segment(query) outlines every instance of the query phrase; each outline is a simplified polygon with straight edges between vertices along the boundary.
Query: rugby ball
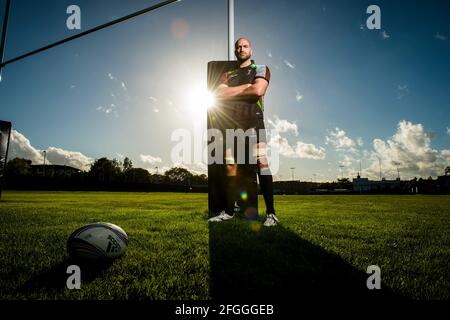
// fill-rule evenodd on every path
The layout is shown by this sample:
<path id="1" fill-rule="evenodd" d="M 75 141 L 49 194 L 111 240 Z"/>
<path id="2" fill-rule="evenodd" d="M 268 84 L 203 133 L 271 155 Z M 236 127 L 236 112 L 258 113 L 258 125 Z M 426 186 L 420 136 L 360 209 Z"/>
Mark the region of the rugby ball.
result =
<path id="1" fill-rule="evenodd" d="M 128 245 L 128 237 L 124 230 L 118 226 L 110 223 L 105 223 L 99 222 L 86 225 L 74 231 L 70 236 L 67 242 L 67 250 L 70 256 L 75 259 L 92 260 L 111 260 L 119 257 L 123 255 Z"/>

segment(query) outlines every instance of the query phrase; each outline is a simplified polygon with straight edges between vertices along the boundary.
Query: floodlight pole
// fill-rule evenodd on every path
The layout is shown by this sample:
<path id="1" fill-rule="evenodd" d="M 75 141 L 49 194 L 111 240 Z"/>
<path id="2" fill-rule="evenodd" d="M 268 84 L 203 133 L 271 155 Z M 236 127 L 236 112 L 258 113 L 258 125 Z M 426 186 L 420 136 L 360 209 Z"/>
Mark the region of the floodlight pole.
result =
<path id="1" fill-rule="evenodd" d="M 359 161 L 359 167 L 360 171 L 359 169 L 359 175 L 362 176 L 362 172 L 361 159 Z"/>
<path id="2" fill-rule="evenodd" d="M 4 52 L 6 40 L 7 31 L 8 23 L 10 8 L 10 0 L 6 0 L 6 4 L 4 18 L 2 32 L 2 36 L 0 46 L 0 80 L 1 82 L 2 74 L 3 60 L 4 56 Z"/>
<path id="3" fill-rule="evenodd" d="M 396 166 L 398 175 L 397 178 L 399 180 L 400 180 L 399 167 L 399 165 L 402 163 L 398 162 L 394 162 L 392 163 Z"/>
<path id="4" fill-rule="evenodd" d="M 341 179 L 343 179 L 343 171 L 344 165 L 341 164 L 341 165 L 338 166 L 341 168 Z"/>
<path id="5" fill-rule="evenodd" d="M 43 168 L 43 175 L 45 178 L 45 172 L 46 158 L 46 152 L 47 151 L 43 150 L 44 157 Z"/>
<path id="6" fill-rule="evenodd" d="M 379 163 L 379 169 L 380 181 L 382 181 L 382 176 L 381 163 L 381 159 L 382 158 L 378 157 Z"/>
<path id="7" fill-rule="evenodd" d="M 228 60 L 232 62 L 234 55 L 234 0 L 228 0 Z"/>

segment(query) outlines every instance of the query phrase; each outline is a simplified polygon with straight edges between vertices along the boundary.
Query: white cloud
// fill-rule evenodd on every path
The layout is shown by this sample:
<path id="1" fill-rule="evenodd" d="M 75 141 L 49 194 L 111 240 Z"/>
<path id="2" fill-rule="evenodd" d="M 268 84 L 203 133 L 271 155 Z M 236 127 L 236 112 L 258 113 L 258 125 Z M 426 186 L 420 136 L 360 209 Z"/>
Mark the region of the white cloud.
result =
<path id="1" fill-rule="evenodd" d="M 321 147 L 317 147 L 313 144 L 309 144 L 298 140 L 294 146 L 290 145 L 286 137 L 282 137 L 279 133 L 286 133 L 290 131 L 294 133 L 295 136 L 298 136 L 298 129 L 297 124 L 284 119 L 279 119 L 277 115 L 274 115 L 275 120 L 273 121 L 269 118 L 268 123 L 275 129 L 276 133 L 269 137 L 268 147 L 277 147 L 280 155 L 290 158 L 301 158 L 316 159 L 316 160 L 325 158 L 325 150 Z"/>
<path id="2" fill-rule="evenodd" d="M 110 104 L 109 106 L 105 107 L 106 106 L 101 106 L 97 107 L 97 111 L 103 112 L 108 115 L 115 115 L 113 116 L 118 117 L 118 112 L 116 111 L 115 104 Z"/>
<path id="3" fill-rule="evenodd" d="M 334 148 L 335 146 L 336 151 L 355 151 L 355 143 L 352 139 L 347 136 L 345 131 L 340 129 L 337 126 L 334 131 L 330 132 L 330 136 L 326 136 L 326 144 L 331 144 Z"/>
<path id="4" fill-rule="evenodd" d="M 128 110 L 128 103 L 131 99 L 125 82 L 120 80 L 116 77 L 110 73 L 107 74 L 110 81 L 109 94 L 108 96 L 112 98 L 107 100 L 106 102 L 96 108 L 97 111 L 103 112 L 108 115 L 114 115 L 115 117 L 119 117 L 119 111 L 124 108 Z"/>
<path id="5" fill-rule="evenodd" d="M 143 168 L 146 169 L 149 173 L 154 174 L 158 174 L 162 175 L 167 171 L 171 169 L 171 167 L 165 166 L 161 166 L 163 167 L 156 166 L 158 167 Z"/>
<path id="6" fill-rule="evenodd" d="M 339 164 L 342 165 L 349 170 L 352 164 L 355 160 L 353 157 L 347 154 L 345 155 L 344 155 L 343 159 L 339 161 Z"/>
<path id="7" fill-rule="evenodd" d="M 306 158 L 318 160 L 320 159 L 324 159 L 326 155 L 325 150 L 321 147 L 317 148 L 314 144 L 308 144 L 301 141 L 297 141 L 295 147 L 291 146 L 286 138 L 281 136 L 278 134 L 271 137 L 268 143 L 269 148 L 277 146 L 279 154 L 288 158 Z"/>
<path id="8" fill-rule="evenodd" d="M 450 162 L 450 150 L 448 149 L 443 149 L 445 150 L 441 150 L 440 153 L 442 156 L 446 165 L 446 168 Z M 443 173 L 441 172 L 440 172 L 441 174 Z"/>
<path id="9" fill-rule="evenodd" d="M 275 121 L 271 121 L 269 118 L 268 123 L 273 126 L 274 129 L 281 133 L 283 133 L 291 131 L 297 136 L 298 136 L 298 128 L 296 124 L 297 123 L 292 123 L 287 120 L 283 119 L 279 119 L 277 115 L 274 115 Z"/>
<path id="10" fill-rule="evenodd" d="M 297 90 L 296 95 L 296 100 L 298 103 L 301 99 L 302 100 L 303 97 Z"/>
<path id="11" fill-rule="evenodd" d="M 144 163 L 152 165 L 163 162 L 161 161 L 163 160 L 159 157 L 155 157 L 150 155 L 142 155 L 142 154 L 139 156 L 141 161 Z"/>
<path id="12" fill-rule="evenodd" d="M 363 140 L 362 137 L 358 137 L 356 142 L 358 146 L 363 146 L 364 142 L 363 144 Z"/>
<path id="13" fill-rule="evenodd" d="M 24 135 L 17 131 L 13 129 L 11 132 L 10 143 L 8 153 L 8 161 L 13 159 L 17 157 L 19 158 L 23 158 L 31 160 L 33 164 L 42 164 L 44 160 L 42 152 L 41 152 L 33 147 L 28 139 Z"/>
<path id="14" fill-rule="evenodd" d="M 47 159 L 53 164 L 65 165 L 69 166 L 83 170 L 88 170 L 93 159 L 89 158 L 81 153 L 79 152 L 70 151 L 59 148 L 53 147 L 49 147 L 47 151 Z"/>
<path id="15" fill-rule="evenodd" d="M 381 164 L 383 176 L 394 179 L 397 175 L 397 167 L 395 163 L 399 163 L 399 170 L 402 179 L 409 179 L 415 177 L 424 177 L 442 175 L 444 169 L 448 164 L 450 160 L 450 150 L 436 150 L 431 147 L 431 137 L 424 129 L 422 124 L 415 124 L 404 120 L 399 122 L 397 131 L 391 138 L 386 141 L 379 139 L 374 139 L 373 142 L 374 151 L 371 156 L 372 163 L 365 173 L 370 177 L 375 178 L 379 178 L 379 163 L 378 158 L 381 159 Z"/>
<path id="16" fill-rule="evenodd" d="M 448 40 L 447 39 L 447 36 L 444 35 L 439 33 L 440 32 L 437 32 L 434 37 L 439 40 L 444 41 Z"/>
<path id="17" fill-rule="evenodd" d="M 184 168 L 188 170 L 190 172 L 196 175 L 206 174 L 207 176 L 207 166 L 205 163 L 201 162 L 197 162 L 197 163 L 190 164 L 186 164 L 182 163 L 174 165 L 174 166 Z"/>
<path id="18" fill-rule="evenodd" d="M 17 157 L 31 160 L 33 164 L 43 164 L 44 159 L 43 152 L 33 147 L 28 139 L 22 134 L 16 130 L 12 130 L 8 158 L 10 160 Z M 46 150 L 46 164 L 55 164 L 71 166 L 83 170 L 87 170 L 89 167 L 92 159 L 79 152 L 70 151 L 55 147 L 50 147 Z"/>
<path id="19" fill-rule="evenodd" d="M 324 149 L 322 147 L 318 148 L 313 144 L 309 144 L 299 141 L 297 143 L 296 150 L 296 154 L 297 154 L 299 158 L 306 158 L 318 160 L 320 159 L 324 159 L 326 154 Z"/>
<path id="20" fill-rule="evenodd" d="M 285 59 L 283 61 L 285 65 L 289 67 L 291 69 L 295 69 L 295 65 L 291 63 Z"/>
<path id="21" fill-rule="evenodd" d="M 268 143 L 268 147 L 276 146 L 280 155 L 290 158 L 294 158 L 296 156 L 295 153 L 294 148 L 290 146 L 288 140 L 285 138 L 278 135 L 274 136 L 273 135 Z"/>
<path id="22" fill-rule="evenodd" d="M 158 113 L 160 110 L 158 105 L 159 99 L 155 97 L 151 96 L 148 98 L 154 103 L 150 106 L 152 106 L 152 111 L 156 113 Z"/>
<path id="23" fill-rule="evenodd" d="M 390 35 L 388 34 L 387 33 L 384 29 L 381 33 L 382 39 L 385 40 L 390 38 Z"/>
<path id="24" fill-rule="evenodd" d="M 399 84 L 397 87 L 397 99 L 400 99 L 409 94 L 410 92 L 407 85 L 406 84 L 402 85 Z"/>
<path id="25" fill-rule="evenodd" d="M 450 137 L 450 128 L 448 126 L 447 129 L 447 133 Z"/>

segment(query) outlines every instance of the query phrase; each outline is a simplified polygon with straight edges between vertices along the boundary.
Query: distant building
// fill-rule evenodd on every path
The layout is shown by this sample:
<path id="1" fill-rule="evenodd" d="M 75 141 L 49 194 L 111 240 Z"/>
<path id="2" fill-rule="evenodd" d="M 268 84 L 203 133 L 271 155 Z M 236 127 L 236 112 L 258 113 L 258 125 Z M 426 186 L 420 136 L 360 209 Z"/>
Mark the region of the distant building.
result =
<path id="1" fill-rule="evenodd" d="M 445 170 L 445 175 L 441 176 L 438 176 L 437 181 L 437 188 L 438 193 L 445 194 L 450 194 L 450 167 L 447 167 Z"/>
<path id="2" fill-rule="evenodd" d="M 356 179 L 355 177 L 352 182 L 353 186 L 353 192 L 360 192 L 383 191 L 392 191 L 401 188 L 401 183 L 400 179 L 391 180 L 387 180 L 383 178 L 381 181 L 373 181 L 366 178 L 361 178 L 359 174 Z"/>

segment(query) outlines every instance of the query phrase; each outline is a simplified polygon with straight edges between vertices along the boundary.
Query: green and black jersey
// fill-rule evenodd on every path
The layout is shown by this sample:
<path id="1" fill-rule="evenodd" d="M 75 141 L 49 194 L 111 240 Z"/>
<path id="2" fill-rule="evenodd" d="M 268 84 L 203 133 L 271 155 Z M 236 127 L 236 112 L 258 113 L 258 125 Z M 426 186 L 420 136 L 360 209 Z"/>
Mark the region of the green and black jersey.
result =
<path id="1" fill-rule="evenodd" d="M 270 71 L 267 65 L 256 65 L 252 59 L 252 64 L 246 67 L 240 68 L 240 67 L 224 73 L 220 82 L 232 87 L 247 84 L 252 84 L 258 78 L 262 78 L 269 82 L 270 80 Z M 263 119 L 264 105 L 264 95 L 253 101 L 244 101 L 238 100 L 226 103 L 223 107 L 228 117 L 237 120 L 252 120 Z"/>

